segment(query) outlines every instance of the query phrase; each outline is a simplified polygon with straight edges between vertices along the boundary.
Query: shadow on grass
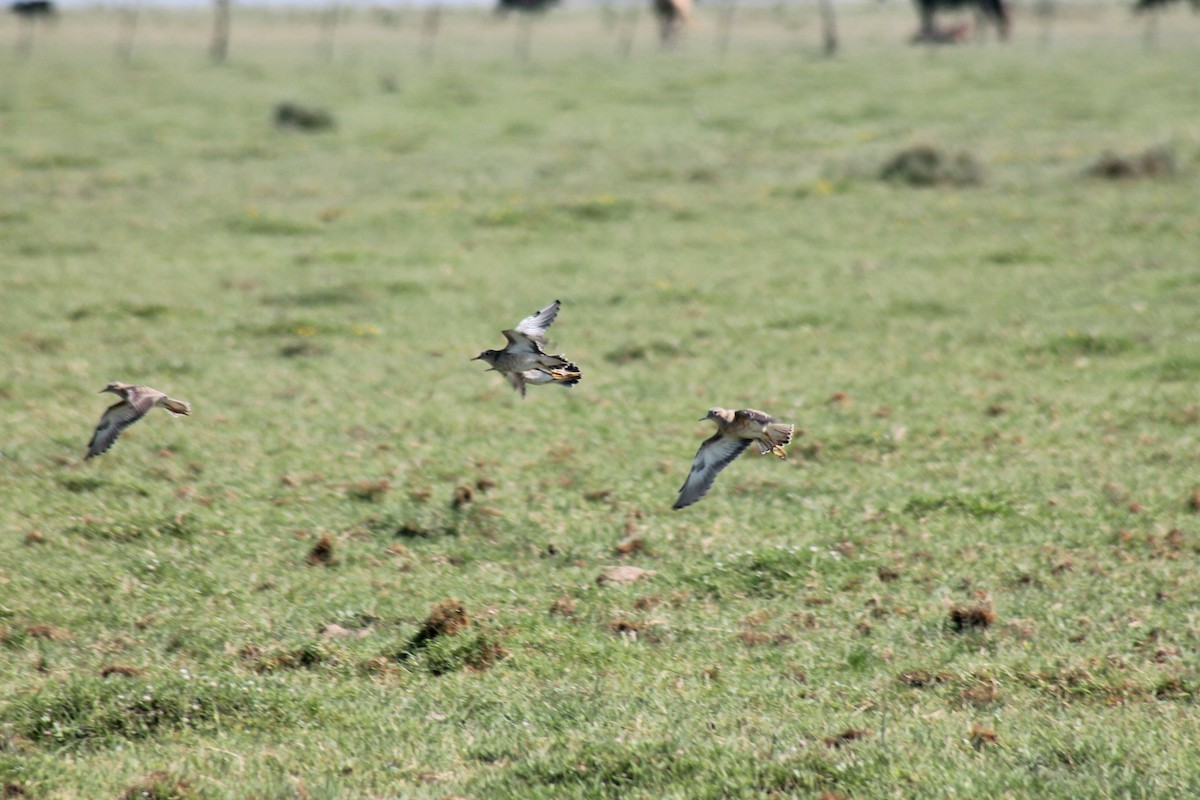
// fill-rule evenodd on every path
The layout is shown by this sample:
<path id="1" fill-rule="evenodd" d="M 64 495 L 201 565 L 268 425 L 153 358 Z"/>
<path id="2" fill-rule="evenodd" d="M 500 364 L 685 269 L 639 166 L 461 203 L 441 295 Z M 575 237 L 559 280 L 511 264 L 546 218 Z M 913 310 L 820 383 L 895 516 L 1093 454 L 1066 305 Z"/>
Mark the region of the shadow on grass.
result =
<path id="1" fill-rule="evenodd" d="M 1015 510 L 1009 500 L 994 493 L 970 494 L 955 493 L 940 495 L 915 495 L 906 502 L 902 512 L 918 516 L 924 516 L 940 512 L 975 517 L 988 517 L 1012 514 Z"/>
<path id="2" fill-rule="evenodd" d="M 685 577 L 684 581 L 699 590 L 717 598 L 744 596 L 765 598 L 792 594 L 803 588 L 804 582 L 813 565 L 813 555 L 811 551 L 792 548 L 778 548 L 738 554 L 718 562 L 711 568 Z"/>
<path id="3" fill-rule="evenodd" d="M 1030 348 L 1027 352 L 1036 355 L 1049 355 L 1057 358 L 1094 357 L 1116 356 L 1139 348 L 1142 344 L 1131 337 L 1090 332 L 1080 333 L 1071 332 L 1064 335 L 1048 338 L 1041 343 Z"/>
<path id="4" fill-rule="evenodd" d="M 855 769 L 838 768 L 825 752 L 815 751 L 799 756 L 773 758 L 729 748 L 703 749 L 659 741 L 624 744 L 601 742 L 556 748 L 554 754 L 533 756 L 519 760 L 509 768 L 472 786 L 483 796 L 518 796 L 552 787 L 563 796 L 615 798 L 629 796 L 684 796 L 696 798 L 770 797 L 807 796 L 811 793 L 844 788 L 855 782 Z"/>
<path id="5" fill-rule="evenodd" d="M 625 365 L 636 361 L 651 360 L 663 358 L 678 358 L 692 355 L 687 349 L 668 341 L 656 340 L 641 344 L 631 344 L 620 347 L 605 354 L 604 358 L 611 363 L 618 365 Z"/>
<path id="6" fill-rule="evenodd" d="M 63 530 L 66 535 L 81 536 L 88 539 L 116 541 L 132 541 L 150 538 L 165 537 L 187 539 L 202 533 L 204 529 L 202 524 L 185 514 L 172 514 L 160 518 L 144 517 L 129 519 L 100 519 L 84 516 Z"/>
<path id="7" fill-rule="evenodd" d="M 370 292 L 366 288 L 354 283 L 347 283 L 337 285 L 272 295 L 263 298 L 262 302 L 267 306 L 307 308 L 363 303 L 371 300 Z"/>
<path id="8" fill-rule="evenodd" d="M 1200 356 L 1174 355 L 1143 367 L 1135 371 L 1135 377 L 1156 380 L 1166 383 L 1189 382 L 1200 380 Z"/>
<path id="9" fill-rule="evenodd" d="M 211 680 L 196 676 L 190 679 L 169 675 L 150 680 L 138 678 L 119 680 L 89 677 L 51 683 L 18 696 L 3 708 L 0 718 L 32 743 L 53 747 L 95 747 L 116 746 L 123 740 L 139 740 L 179 730 L 208 730 L 233 725 L 269 728 L 283 727 L 317 712 L 316 704 L 297 697 L 280 684 L 256 679 Z"/>
<path id="10" fill-rule="evenodd" d="M 114 304 L 98 305 L 86 305 L 77 307 L 68 312 L 67 317 L 69 321 L 78 321 L 90 318 L 113 319 L 123 319 L 133 318 L 152 321 L 168 315 L 173 309 L 169 306 L 157 303 L 141 303 L 119 302 Z"/>

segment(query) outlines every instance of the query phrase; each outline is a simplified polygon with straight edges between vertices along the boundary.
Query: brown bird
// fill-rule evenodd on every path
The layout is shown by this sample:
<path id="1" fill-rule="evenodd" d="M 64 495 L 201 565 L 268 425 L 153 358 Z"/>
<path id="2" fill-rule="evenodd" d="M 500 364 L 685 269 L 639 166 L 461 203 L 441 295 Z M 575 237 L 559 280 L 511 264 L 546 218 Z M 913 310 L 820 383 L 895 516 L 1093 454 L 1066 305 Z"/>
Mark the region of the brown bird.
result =
<path id="1" fill-rule="evenodd" d="M 502 331 L 508 342 L 502 350 L 485 350 L 471 360 L 483 360 L 490 365 L 490 371 L 499 371 L 524 398 L 527 384 L 539 385 L 554 383 L 568 388 L 578 383 L 583 375 L 578 367 L 561 355 L 552 355 L 544 352 L 545 333 L 557 316 L 561 303 L 557 300 L 550 305 L 525 318 L 515 328 Z"/>
<path id="2" fill-rule="evenodd" d="M 709 410 L 705 418 L 716 423 L 718 432 L 703 442 L 695 456 L 690 474 L 682 487 L 673 508 L 681 509 L 700 500 L 708 491 L 719 472 L 735 459 L 753 442 L 757 444 L 761 455 L 771 453 L 782 459 L 787 458 L 783 448 L 792 440 L 794 428 L 792 424 L 777 423 L 774 417 L 755 409 L 740 409 L 736 411 L 717 407 Z"/>
<path id="3" fill-rule="evenodd" d="M 88 445 L 86 460 L 102 454 L 109 449 L 124 430 L 147 414 L 153 407 L 158 406 L 177 416 L 190 414 L 190 403 L 169 398 L 166 394 L 149 387 L 118 382 L 111 382 L 100 393 L 108 392 L 119 395 L 122 399 L 108 408 L 102 416 Z"/>

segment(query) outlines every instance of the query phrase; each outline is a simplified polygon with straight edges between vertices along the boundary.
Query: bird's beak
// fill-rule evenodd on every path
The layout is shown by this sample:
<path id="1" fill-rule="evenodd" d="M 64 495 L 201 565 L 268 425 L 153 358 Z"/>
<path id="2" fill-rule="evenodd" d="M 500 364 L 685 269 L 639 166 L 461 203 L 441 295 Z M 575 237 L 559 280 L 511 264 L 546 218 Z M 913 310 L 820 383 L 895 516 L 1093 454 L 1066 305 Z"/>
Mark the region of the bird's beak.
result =
<path id="1" fill-rule="evenodd" d="M 101 390 L 98 393 L 100 394 L 107 393 L 109 390 L 106 388 Z"/>
<path id="2" fill-rule="evenodd" d="M 698 420 L 699 421 L 705 421 L 709 418 L 707 417 L 703 417 Z"/>
<path id="3" fill-rule="evenodd" d="M 483 357 L 481 356 L 477 356 L 470 359 L 469 358 L 470 361 L 479 360 Z"/>

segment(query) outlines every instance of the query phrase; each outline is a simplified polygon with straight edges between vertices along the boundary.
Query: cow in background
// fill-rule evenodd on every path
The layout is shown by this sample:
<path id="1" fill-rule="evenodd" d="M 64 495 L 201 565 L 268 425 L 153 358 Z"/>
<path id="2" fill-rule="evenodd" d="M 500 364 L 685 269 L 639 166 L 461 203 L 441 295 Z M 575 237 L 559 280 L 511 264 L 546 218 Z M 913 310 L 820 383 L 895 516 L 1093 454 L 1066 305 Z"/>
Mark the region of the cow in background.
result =
<path id="1" fill-rule="evenodd" d="M 512 11 L 528 13 L 541 13 L 546 11 L 553 6 L 558 4 L 559 0 L 498 0 L 495 10 L 496 13 L 502 15 Z"/>
<path id="2" fill-rule="evenodd" d="M 1174 0 L 1136 0 L 1134 7 L 1134 12 L 1139 14 L 1149 11 L 1155 11 L 1171 4 Z M 1200 0 L 1189 0 L 1194 12 L 1200 13 Z"/>
<path id="3" fill-rule="evenodd" d="M 18 28 L 19 28 L 15 52 L 18 60 L 25 60 L 32 54 L 34 31 L 42 22 L 41 28 L 46 23 L 53 23 L 57 18 L 56 8 L 51 0 L 15 0 L 9 7 L 10 11 L 19 18 Z"/>
<path id="4" fill-rule="evenodd" d="M 947 29 L 939 28 L 935 22 L 935 16 L 938 11 L 974 8 L 981 23 L 993 23 L 1001 40 L 1008 40 L 1011 24 L 1011 17 L 1006 0 L 915 0 L 920 20 L 920 28 L 911 40 L 915 43 L 937 44 L 952 43 L 965 39 L 966 30 L 965 25 Z"/>
<path id="5" fill-rule="evenodd" d="M 651 0 L 653 12 L 659 24 L 660 41 L 665 46 L 672 46 L 677 40 L 682 30 L 689 20 L 692 13 L 692 0 Z"/>
<path id="6" fill-rule="evenodd" d="M 56 14 L 56 8 L 51 0 L 17 0 L 10 5 L 10 11 L 19 17 L 29 20 L 54 18 Z"/>

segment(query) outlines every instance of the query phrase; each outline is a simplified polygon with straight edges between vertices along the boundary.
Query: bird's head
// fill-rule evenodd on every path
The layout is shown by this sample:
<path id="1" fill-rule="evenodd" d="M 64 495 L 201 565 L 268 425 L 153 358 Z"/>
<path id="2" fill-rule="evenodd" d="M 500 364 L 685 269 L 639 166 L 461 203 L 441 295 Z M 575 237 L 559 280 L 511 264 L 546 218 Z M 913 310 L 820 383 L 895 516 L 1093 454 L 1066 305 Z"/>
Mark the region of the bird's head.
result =
<path id="1" fill-rule="evenodd" d="M 714 407 L 709 409 L 706 415 L 701 421 L 710 420 L 717 422 L 724 421 L 728 423 L 732 421 L 733 415 L 728 409 L 718 407 Z"/>
<path id="2" fill-rule="evenodd" d="M 499 351 L 493 350 L 485 350 L 475 357 L 469 360 L 483 360 L 488 364 L 494 367 L 496 357 L 499 353 Z"/>
<path id="3" fill-rule="evenodd" d="M 98 393 L 112 393 L 124 397 L 129 386 L 129 384 L 118 382 L 111 382 Z"/>

